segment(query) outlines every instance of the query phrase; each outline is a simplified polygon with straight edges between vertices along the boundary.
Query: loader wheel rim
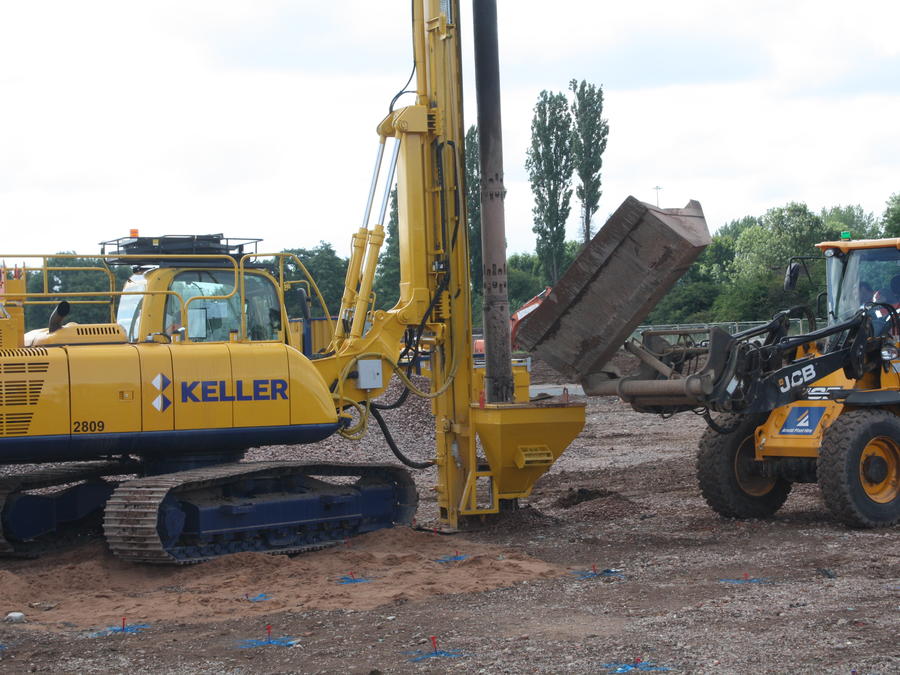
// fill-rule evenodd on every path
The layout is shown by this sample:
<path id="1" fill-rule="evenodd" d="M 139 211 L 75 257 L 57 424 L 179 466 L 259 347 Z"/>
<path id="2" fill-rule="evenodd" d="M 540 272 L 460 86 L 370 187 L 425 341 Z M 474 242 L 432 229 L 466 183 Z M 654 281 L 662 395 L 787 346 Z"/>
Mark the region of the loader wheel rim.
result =
<path id="1" fill-rule="evenodd" d="M 865 493 L 872 501 L 884 504 L 892 502 L 900 495 L 900 445 L 893 439 L 883 436 L 879 436 L 869 441 L 863 449 L 859 462 L 859 477 L 860 483 Z"/>
<path id="2" fill-rule="evenodd" d="M 735 453 L 734 460 L 734 473 L 736 481 L 743 492 L 754 497 L 763 497 L 772 491 L 776 484 L 776 479 L 758 475 L 753 469 L 756 463 L 754 437 L 751 433 L 741 444 Z"/>

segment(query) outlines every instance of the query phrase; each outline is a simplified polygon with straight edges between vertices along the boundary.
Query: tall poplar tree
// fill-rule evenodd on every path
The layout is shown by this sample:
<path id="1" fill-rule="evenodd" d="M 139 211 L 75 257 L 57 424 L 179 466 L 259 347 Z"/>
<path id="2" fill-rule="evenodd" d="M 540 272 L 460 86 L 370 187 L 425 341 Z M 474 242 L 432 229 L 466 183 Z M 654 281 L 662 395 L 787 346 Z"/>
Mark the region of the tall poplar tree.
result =
<path id="1" fill-rule="evenodd" d="M 561 274 L 565 251 L 565 225 L 570 212 L 571 184 L 574 162 L 571 150 L 572 118 L 566 96 L 561 93 L 552 93 L 545 90 L 539 94 L 531 127 L 532 136 L 526 162 L 535 203 L 533 210 L 534 224 L 533 230 L 537 235 L 536 252 L 541 262 L 546 281 L 551 285 L 556 282 Z"/>
<path id="2" fill-rule="evenodd" d="M 574 127 L 571 147 L 576 173 L 580 182 L 576 187 L 576 195 L 581 202 L 581 228 L 584 244 L 588 243 L 593 235 L 591 221 L 598 207 L 601 191 L 602 156 L 606 148 L 608 132 L 608 122 L 602 117 L 603 109 L 603 89 L 583 80 L 579 83 L 572 79 L 569 86 L 574 96 L 571 106 Z"/>

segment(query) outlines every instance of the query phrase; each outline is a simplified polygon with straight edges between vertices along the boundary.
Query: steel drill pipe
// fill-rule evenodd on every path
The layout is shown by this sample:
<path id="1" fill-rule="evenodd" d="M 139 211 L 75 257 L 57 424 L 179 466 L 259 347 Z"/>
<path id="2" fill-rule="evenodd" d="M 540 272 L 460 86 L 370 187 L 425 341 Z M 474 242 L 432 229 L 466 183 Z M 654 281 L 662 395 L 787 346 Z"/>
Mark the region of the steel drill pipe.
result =
<path id="1" fill-rule="evenodd" d="M 514 382 L 512 374 L 505 232 L 503 165 L 496 0 L 473 0 L 473 27 L 481 177 L 480 195 L 482 224 L 483 312 L 486 369 L 484 381 L 486 401 L 494 403 L 512 402 L 514 392 Z"/>

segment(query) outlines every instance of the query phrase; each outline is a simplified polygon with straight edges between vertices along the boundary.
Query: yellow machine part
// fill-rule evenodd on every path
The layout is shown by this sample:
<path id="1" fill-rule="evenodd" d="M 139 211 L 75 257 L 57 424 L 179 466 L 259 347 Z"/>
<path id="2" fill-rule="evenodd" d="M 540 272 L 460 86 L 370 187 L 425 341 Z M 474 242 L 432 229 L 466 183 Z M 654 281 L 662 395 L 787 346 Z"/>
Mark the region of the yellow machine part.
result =
<path id="1" fill-rule="evenodd" d="M 460 514 L 465 515 L 496 513 L 499 509 L 499 500 L 525 497 L 530 494 L 535 481 L 546 472 L 583 428 L 585 419 L 585 404 L 564 404 L 560 403 L 526 404 L 499 404 L 471 405 L 471 416 L 476 434 L 481 443 L 488 468 L 470 473 L 461 499 Z M 491 505 L 481 505 L 478 501 L 478 479 L 489 479 L 491 483 Z M 472 447 L 469 452 L 477 453 L 476 447 Z"/>
<path id="2" fill-rule="evenodd" d="M 122 433 L 142 430 L 141 406 L 137 396 L 141 379 L 140 365 L 137 349 L 129 345 L 87 345 L 66 350 L 71 381 L 77 383 L 77 388 L 71 392 L 71 416 L 73 433 Z"/>
<path id="3" fill-rule="evenodd" d="M 0 437 L 68 434 L 70 427 L 70 409 L 68 360 L 64 351 L 38 348 L 0 349 Z"/>
<path id="4" fill-rule="evenodd" d="M 530 378 L 530 374 L 526 365 L 514 363 L 513 367 L 514 387 L 514 403 L 525 403 L 529 401 L 530 396 L 529 392 Z M 479 401 L 484 389 L 485 366 L 477 366 L 473 369 L 472 380 L 472 401 Z"/>
<path id="5" fill-rule="evenodd" d="M 317 354 L 326 351 L 332 339 L 334 328 L 334 323 L 331 319 L 319 318 L 313 318 L 310 323 L 312 338 L 312 353 Z M 288 326 L 289 332 L 290 344 L 298 349 L 302 349 L 303 341 L 303 331 L 304 319 L 290 319 Z"/>
<path id="6" fill-rule="evenodd" d="M 7 294 L 21 294 L 25 292 L 25 277 L 18 279 L 10 279 L 4 278 L 0 284 L 2 291 L 0 295 L 0 331 L 0 349 L 14 349 L 23 345 L 24 322 L 24 307 L 20 301 L 8 301 L 3 296 Z M 0 275 L 7 276 L 8 272 L 5 268 L 0 268 Z"/>
<path id="7" fill-rule="evenodd" d="M 824 433 L 845 410 L 844 404 L 827 398 L 830 391 L 856 389 L 897 391 L 900 387 L 900 376 L 896 373 L 900 366 L 900 361 L 895 361 L 897 368 L 891 368 L 890 372 L 869 373 L 860 381 L 849 380 L 840 369 L 813 383 L 807 391 L 807 398 L 778 408 L 772 411 L 764 424 L 758 427 L 755 432 L 756 460 L 762 460 L 772 457 L 799 457 L 814 458 L 818 456 Z"/>
<path id="8" fill-rule="evenodd" d="M 84 433 L 123 433 L 201 429 L 332 424 L 338 419 L 327 385 L 316 370 L 302 354 L 280 343 L 157 344 L 144 343 L 116 345 L 80 345 L 76 347 L 30 348 L 0 351 L 0 436 L 22 435 L 47 436 Z M 78 385 L 70 391 L 70 379 Z"/>

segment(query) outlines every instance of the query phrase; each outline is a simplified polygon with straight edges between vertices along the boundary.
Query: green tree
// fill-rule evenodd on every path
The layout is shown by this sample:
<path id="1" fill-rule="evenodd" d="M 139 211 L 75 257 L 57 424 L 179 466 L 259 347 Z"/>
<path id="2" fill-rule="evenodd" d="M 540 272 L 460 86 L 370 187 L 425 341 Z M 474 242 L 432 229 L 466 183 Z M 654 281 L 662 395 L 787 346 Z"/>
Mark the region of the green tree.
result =
<path id="1" fill-rule="evenodd" d="M 536 295 L 545 287 L 541 277 L 541 262 L 535 254 L 527 253 L 520 253 L 509 256 L 507 263 L 508 291 L 510 312 L 514 312 L 525 302 Z"/>
<path id="2" fill-rule="evenodd" d="M 471 286 L 474 294 L 482 294 L 482 274 L 481 207 L 480 198 L 481 182 L 479 148 L 479 139 L 477 126 L 473 125 L 467 131 L 465 137 L 465 156 L 466 196 L 469 242 Z"/>
<path id="3" fill-rule="evenodd" d="M 323 296 L 329 311 L 333 317 L 339 311 L 348 261 L 338 256 L 331 245 L 326 242 L 320 242 L 319 246 L 309 249 L 300 248 L 294 249 L 284 249 L 288 253 L 292 253 L 298 257 L 310 273 Z M 286 271 L 286 278 L 290 280 L 305 279 L 303 272 L 292 261 L 287 261 L 285 265 Z M 290 316 L 300 316 L 299 307 L 295 306 L 296 299 L 291 297 L 288 301 L 288 312 Z M 324 316 L 324 310 L 320 307 L 313 294 L 313 303 L 312 316 Z"/>
<path id="4" fill-rule="evenodd" d="M 564 274 L 584 248 L 585 244 L 580 241 L 570 240 L 565 242 L 561 267 L 560 270 L 560 277 Z"/>
<path id="5" fill-rule="evenodd" d="M 397 191 L 395 187 L 391 192 L 390 211 L 386 239 L 382 247 L 374 284 L 376 296 L 376 304 L 378 308 L 386 310 L 395 306 L 399 298 L 400 286 L 400 263 L 398 219 Z"/>
<path id="6" fill-rule="evenodd" d="M 815 247 L 816 243 L 832 238 L 835 233 L 827 228 L 822 218 L 810 211 L 806 204 L 793 202 L 783 207 L 769 209 L 763 217 L 760 224 L 748 227 L 741 232 L 735 243 L 735 271 L 737 276 L 745 279 L 769 274 L 774 271 L 782 270 L 792 256 L 816 256 L 820 254 Z"/>
<path id="7" fill-rule="evenodd" d="M 882 225 L 884 236 L 889 237 L 900 237 L 900 193 L 893 193 L 886 203 L 886 208 L 882 218 Z"/>
<path id="8" fill-rule="evenodd" d="M 646 323 L 657 324 L 703 323 L 711 321 L 713 317 L 712 308 L 722 289 L 720 284 L 706 280 L 690 280 L 682 279 L 671 289 L 657 305 L 646 319 Z"/>
<path id="9" fill-rule="evenodd" d="M 601 191 L 602 156 L 606 148 L 608 132 L 608 122 L 603 117 L 603 89 L 583 80 L 579 83 L 572 79 L 569 86 L 574 96 L 571 110 L 574 127 L 572 137 L 571 151 L 574 158 L 575 171 L 580 182 L 576 187 L 576 195 L 581 202 L 581 230 L 584 243 L 588 243 L 593 235 L 591 220 L 598 207 Z"/>
<path id="10" fill-rule="evenodd" d="M 792 256 L 807 256 L 817 259 L 822 256 L 814 244 L 839 236 L 840 229 L 835 229 L 835 220 L 828 226 L 823 217 L 812 212 L 803 203 L 790 203 L 783 207 L 769 209 L 757 224 L 751 224 L 743 228 L 735 241 L 732 279 L 726 284 L 713 306 L 713 314 L 717 320 L 763 320 L 771 317 L 775 312 L 799 304 L 814 306 L 823 281 L 823 269 L 820 262 L 807 261 L 810 277 L 802 276 L 796 289 L 788 294 L 782 289 L 783 273 Z"/>
<path id="11" fill-rule="evenodd" d="M 838 236 L 844 231 L 849 231 L 854 239 L 862 239 L 877 238 L 881 236 L 881 228 L 877 218 L 872 212 L 866 213 L 860 205 L 850 205 L 846 206 L 835 206 L 828 208 L 823 208 L 820 215 L 825 226 L 826 233 L 829 237 Z"/>
<path id="12" fill-rule="evenodd" d="M 571 184 L 574 162 L 571 150 L 572 120 L 565 94 L 542 91 L 535 106 L 531 130 L 531 145 L 527 153 L 526 165 L 535 201 L 533 212 L 535 224 L 533 230 L 537 235 L 536 252 L 542 263 L 545 280 L 551 285 L 557 281 L 561 273 L 565 246 L 565 225 L 570 212 Z"/>
<path id="13" fill-rule="evenodd" d="M 745 230 L 752 226 L 760 224 L 760 219 L 752 216 L 746 216 L 738 220 L 734 220 L 719 228 L 713 236 L 710 245 L 705 249 L 685 276 L 684 280 L 705 281 L 710 281 L 720 284 L 728 283 L 734 275 L 734 269 L 735 247 L 738 236 Z"/>
<path id="14" fill-rule="evenodd" d="M 772 274 L 765 276 L 736 279 L 724 287 L 713 304 L 712 314 L 715 321 L 756 321 L 769 319 L 778 311 L 799 303 L 787 301 L 782 285 L 783 280 L 779 275 Z"/>

